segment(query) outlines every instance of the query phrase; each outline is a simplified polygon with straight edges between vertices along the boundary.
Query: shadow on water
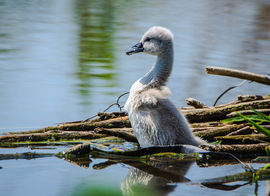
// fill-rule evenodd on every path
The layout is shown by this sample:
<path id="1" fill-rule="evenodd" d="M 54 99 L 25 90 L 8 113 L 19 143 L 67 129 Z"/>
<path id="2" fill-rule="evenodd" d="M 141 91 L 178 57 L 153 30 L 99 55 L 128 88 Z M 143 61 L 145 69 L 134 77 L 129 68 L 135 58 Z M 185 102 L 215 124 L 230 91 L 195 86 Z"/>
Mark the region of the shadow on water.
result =
<path id="1" fill-rule="evenodd" d="M 79 61 L 77 75 L 81 82 L 79 86 L 80 95 L 87 96 L 92 92 L 91 87 L 111 87 L 115 86 L 115 79 L 116 73 L 114 73 L 115 66 L 114 46 L 113 39 L 114 27 L 113 29 L 114 21 L 114 6 L 111 0 L 103 1 L 91 0 L 93 1 L 76 1 L 76 13 L 79 19 L 78 22 L 80 30 L 79 31 Z M 98 83 L 92 84 L 94 78 L 97 79 L 99 78 L 108 82 L 100 81 L 101 84 Z M 89 101 L 85 100 L 86 104 Z"/>

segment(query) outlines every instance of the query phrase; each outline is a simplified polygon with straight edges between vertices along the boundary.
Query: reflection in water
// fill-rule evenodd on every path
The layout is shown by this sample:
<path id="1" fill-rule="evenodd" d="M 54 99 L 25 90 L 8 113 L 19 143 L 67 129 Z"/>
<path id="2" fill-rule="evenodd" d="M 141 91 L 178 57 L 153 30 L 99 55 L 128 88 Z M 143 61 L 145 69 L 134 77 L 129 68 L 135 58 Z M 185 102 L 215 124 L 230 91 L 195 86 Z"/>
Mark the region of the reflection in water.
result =
<path id="1" fill-rule="evenodd" d="M 90 87 L 111 87 L 116 85 L 112 83 L 115 78 L 115 73 L 111 70 L 115 69 L 115 64 L 113 37 L 113 14 L 114 10 L 112 2 L 111 0 L 103 1 L 94 0 L 92 1 L 76 1 L 77 7 L 76 11 L 78 15 L 79 20 L 78 21 L 80 27 L 79 38 L 79 68 L 77 74 L 80 80 L 79 88 L 80 93 L 85 96 L 89 95 L 91 91 Z M 94 78 L 100 78 L 108 82 L 104 84 L 104 81 L 101 82 L 101 85 L 96 83 L 94 84 L 91 83 Z M 88 101 L 84 102 L 87 103 Z"/>
<path id="2" fill-rule="evenodd" d="M 250 28 L 251 30 L 247 33 L 247 38 L 242 41 L 241 49 L 242 51 L 241 61 L 243 61 L 242 66 L 238 69 L 247 70 L 255 73 L 264 74 L 269 74 L 270 72 L 266 69 L 269 65 L 269 60 L 270 32 L 270 5 L 266 4 L 261 4 L 261 6 L 258 6 L 257 11 L 251 23 L 254 24 Z M 268 88 L 265 86 L 259 86 L 262 88 Z"/>
<path id="3" fill-rule="evenodd" d="M 178 162 L 174 162 L 167 158 L 159 158 L 160 160 L 150 160 L 149 165 L 139 162 L 126 162 L 126 164 L 133 166 L 129 170 L 128 174 L 126 176 L 125 180 L 121 184 L 121 188 L 123 192 L 123 195 L 147 195 L 147 193 L 151 195 L 166 195 L 175 190 L 176 184 L 174 183 L 185 182 L 189 182 L 190 180 L 184 177 L 188 171 L 190 167 L 195 161 L 195 159 L 187 160 L 182 160 Z"/>
<path id="4" fill-rule="evenodd" d="M 233 191 L 245 186 L 255 184 L 254 188 L 256 194 L 258 190 L 257 182 L 252 178 L 253 174 L 249 171 L 242 170 L 241 173 L 227 175 L 223 172 L 228 170 L 222 170 L 221 166 L 236 164 L 238 163 L 232 163 L 231 159 L 197 159 L 194 157 L 185 157 L 180 158 L 174 157 L 159 157 L 152 156 L 152 158 L 145 163 L 129 159 L 113 160 L 100 163 L 93 165 L 93 169 L 97 170 L 104 169 L 121 162 L 127 165 L 131 166 L 124 180 L 121 184 L 121 188 L 123 195 L 167 195 L 172 192 L 174 192 L 179 183 L 183 183 L 189 186 L 199 186 L 202 188 L 208 188 L 212 190 L 214 189 L 224 191 Z M 203 166 L 208 165 L 207 167 L 215 166 L 217 168 L 221 168 L 220 170 L 216 170 L 219 177 L 212 178 L 207 174 L 200 176 L 200 181 L 192 181 L 185 177 L 190 168 L 195 162 L 199 165 Z M 269 179 L 269 171 L 264 170 L 265 174 L 259 174 L 256 178 L 262 181 Z M 195 174 L 194 179 L 199 178 Z M 94 158 L 99 158 L 95 154 Z M 266 190 L 268 194 L 270 190 Z"/>
<path id="5" fill-rule="evenodd" d="M 265 6 L 261 6 L 257 15 L 256 18 L 255 26 L 256 28 L 255 33 L 256 31 L 255 36 L 256 40 L 270 40 L 270 5 L 263 5 Z"/>

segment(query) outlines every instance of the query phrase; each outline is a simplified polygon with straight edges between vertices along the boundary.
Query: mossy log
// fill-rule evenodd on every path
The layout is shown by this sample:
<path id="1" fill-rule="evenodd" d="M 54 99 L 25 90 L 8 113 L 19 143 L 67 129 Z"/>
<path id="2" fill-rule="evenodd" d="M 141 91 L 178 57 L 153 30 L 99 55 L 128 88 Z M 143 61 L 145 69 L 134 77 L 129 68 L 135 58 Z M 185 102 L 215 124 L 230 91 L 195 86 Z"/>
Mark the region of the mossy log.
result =
<path id="1" fill-rule="evenodd" d="M 184 145 L 164 146 L 155 146 L 151 147 L 141 148 L 137 150 L 125 151 L 121 150 L 107 151 L 107 148 L 106 150 L 100 149 L 100 146 L 97 147 L 95 144 L 91 143 L 83 143 L 85 144 L 80 144 L 69 149 L 63 152 L 64 157 L 65 156 L 74 155 L 87 154 L 89 153 L 100 154 L 116 155 L 121 156 L 130 156 L 137 157 L 167 152 L 182 153 L 188 154 L 195 153 L 209 153 L 200 148 L 190 145 Z"/>
<path id="2" fill-rule="evenodd" d="M 13 135 L 8 135 L 0 136 L 0 143 L 15 142 L 20 142 L 29 141 L 34 142 L 52 140 L 57 140 L 64 139 L 68 140 L 73 139 L 79 139 L 77 138 L 84 139 L 96 139 L 104 137 L 108 137 L 107 136 L 106 134 L 99 134 L 93 131 L 72 132 L 63 131 L 49 131 L 45 133 L 21 134 Z"/>
<path id="3" fill-rule="evenodd" d="M 86 139 L 88 140 L 102 138 L 110 136 L 114 136 L 119 137 L 131 142 L 137 142 L 137 140 L 133 131 L 132 128 L 121 128 L 107 129 L 100 127 L 102 128 L 98 128 L 93 131 L 66 131 L 58 130 L 48 131 L 44 133 L 37 133 L 27 134 L 30 132 L 24 132 L 24 134 L 13 134 L 0 136 L 0 143 L 22 142 L 27 141 L 34 142 L 51 140 L 55 140 L 57 141 L 61 139 L 67 140 L 76 139 Z"/>
<path id="4" fill-rule="evenodd" d="M 224 136 L 228 134 L 244 127 L 245 125 L 243 124 L 237 125 L 233 124 L 235 125 L 226 125 L 222 127 L 213 128 L 206 130 L 202 131 L 198 131 L 194 133 L 197 136 L 209 141 L 213 141 L 215 136 Z"/>
<path id="5" fill-rule="evenodd" d="M 245 110 L 249 110 L 250 108 L 257 109 L 269 109 L 270 107 L 270 99 L 266 99 L 264 100 L 260 100 L 256 101 L 239 103 L 230 105 L 212 107 L 207 109 L 201 109 L 187 110 L 183 110 L 183 111 L 190 123 L 197 122 L 201 122 L 217 120 L 225 119 L 227 114 L 228 114 L 235 111 Z"/>
<path id="6" fill-rule="evenodd" d="M 118 128 L 131 127 L 131 126 L 128 115 L 123 117 L 120 117 L 114 118 L 107 120 L 97 121 L 99 122 L 93 121 L 85 121 L 87 122 L 79 121 L 64 123 L 62 123 L 57 126 L 53 126 L 47 127 L 40 129 L 27 131 L 21 132 L 10 132 L 5 134 L 5 135 L 9 135 L 14 134 L 14 135 L 19 134 L 24 134 L 41 133 L 45 133 L 49 131 L 55 130 L 66 131 L 89 131 L 94 130 L 97 128 Z"/>
<path id="7" fill-rule="evenodd" d="M 105 134 L 107 135 L 119 137 L 125 139 L 127 141 L 134 142 L 138 142 L 136 137 L 132 128 L 113 128 L 109 129 L 103 128 L 99 128 L 95 129 L 96 132 L 101 134 Z"/>
<path id="8" fill-rule="evenodd" d="M 128 116 L 126 116 L 122 117 L 114 118 L 97 122 L 90 122 L 74 123 L 65 123 L 61 124 L 56 127 L 53 128 L 57 130 L 76 131 L 80 131 L 93 130 L 100 127 L 105 128 L 118 128 L 131 127 L 130 121 Z"/>
<path id="9" fill-rule="evenodd" d="M 269 146 L 270 144 L 265 143 L 261 143 L 259 144 L 255 144 L 237 145 L 201 145 L 200 148 L 201 148 L 208 151 L 219 152 L 225 152 L 230 153 L 236 155 L 240 155 L 243 157 L 253 155 L 253 156 L 264 155 L 266 154 L 265 149 L 265 148 Z"/>
<path id="10" fill-rule="evenodd" d="M 243 144 L 260 143 L 265 143 L 270 142 L 270 138 L 267 136 L 263 134 L 247 134 L 245 135 L 239 135 L 229 136 L 215 137 L 214 139 L 221 141 L 222 141 L 223 144 Z"/>

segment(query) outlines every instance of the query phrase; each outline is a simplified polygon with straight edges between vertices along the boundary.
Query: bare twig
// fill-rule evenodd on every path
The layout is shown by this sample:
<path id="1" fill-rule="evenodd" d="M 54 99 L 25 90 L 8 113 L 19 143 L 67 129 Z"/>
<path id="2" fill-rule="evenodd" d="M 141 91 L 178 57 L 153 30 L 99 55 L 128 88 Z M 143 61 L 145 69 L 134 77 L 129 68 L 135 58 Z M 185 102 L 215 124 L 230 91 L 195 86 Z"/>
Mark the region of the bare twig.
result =
<path id="1" fill-rule="evenodd" d="M 249 72 L 237 70 L 235 69 L 224 68 L 214 67 L 207 66 L 206 68 L 206 72 L 209 74 L 211 74 L 227 76 L 243 79 L 252 81 L 263 84 L 268 85 L 270 85 L 270 81 L 268 77 L 261 75 Z"/>

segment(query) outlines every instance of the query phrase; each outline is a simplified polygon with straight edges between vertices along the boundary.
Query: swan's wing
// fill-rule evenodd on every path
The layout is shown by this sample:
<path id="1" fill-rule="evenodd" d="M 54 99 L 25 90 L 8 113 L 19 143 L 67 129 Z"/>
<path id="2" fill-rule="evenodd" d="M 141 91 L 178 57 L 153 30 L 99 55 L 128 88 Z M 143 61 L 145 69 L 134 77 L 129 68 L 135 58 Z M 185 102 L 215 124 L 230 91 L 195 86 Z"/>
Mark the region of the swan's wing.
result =
<path id="1" fill-rule="evenodd" d="M 142 111 L 144 111 L 144 123 L 149 125 L 148 129 L 150 129 L 149 134 L 153 134 L 152 137 L 156 137 L 155 140 L 165 143 L 171 144 L 176 143 L 183 143 L 190 144 L 194 143 L 194 137 L 188 124 L 187 120 L 177 107 L 168 99 L 159 99 L 155 105 L 151 104 L 142 104 Z"/>

